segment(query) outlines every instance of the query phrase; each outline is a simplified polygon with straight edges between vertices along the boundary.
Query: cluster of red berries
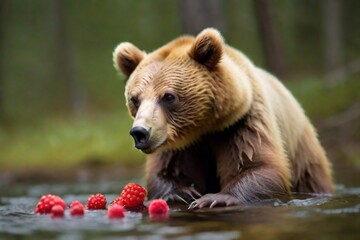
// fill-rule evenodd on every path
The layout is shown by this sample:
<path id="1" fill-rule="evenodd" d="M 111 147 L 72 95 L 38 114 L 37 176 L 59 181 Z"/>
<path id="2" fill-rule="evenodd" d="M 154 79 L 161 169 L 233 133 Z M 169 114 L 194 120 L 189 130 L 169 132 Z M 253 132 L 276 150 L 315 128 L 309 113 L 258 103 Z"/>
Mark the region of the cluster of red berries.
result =
<path id="1" fill-rule="evenodd" d="M 41 197 L 34 211 L 36 213 L 43 214 L 50 213 L 52 209 L 52 208 L 56 206 L 55 210 L 55 213 L 57 211 L 56 209 L 60 209 L 60 208 L 64 210 L 66 208 L 66 204 L 64 200 L 60 197 L 56 195 L 53 195 L 49 194 Z"/>
<path id="2" fill-rule="evenodd" d="M 145 200 L 147 193 L 146 189 L 141 186 L 141 185 L 134 183 L 128 183 L 124 188 L 121 193 L 116 199 L 111 202 L 111 205 L 117 204 L 124 207 L 128 210 L 133 211 L 141 211 L 145 208 L 143 204 Z"/>
<path id="3" fill-rule="evenodd" d="M 145 188 L 138 184 L 132 183 L 128 183 L 124 188 L 120 195 L 116 199 L 112 201 L 107 210 L 107 214 L 109 218 L 123 218 L 125 215 L 125 210 L 132 211 L 143 211 L 147 209 L 144 203 L 147 193 Z M 60 196 L 48 194 L 41 197 L 34 211 L 37 214 L 46 214 L 50 213 L 52 217 L 63 217 L 66 207 L 65 201 Z M 148 208 L 148 213 L 152 219 L 163 218 L 168 216 L 169 208 L 165 200 L 160 199 L 151 201 Z M 106 209 L 107 200 L 103 194 L 97 193 L 89 197 L 86 206 L 87 210 L 93 210 Z M 71 216 L 83 216 L 85 213 L 85 207 L 80 201 L 74 200 L 70 206 L 70 212 Z"/>

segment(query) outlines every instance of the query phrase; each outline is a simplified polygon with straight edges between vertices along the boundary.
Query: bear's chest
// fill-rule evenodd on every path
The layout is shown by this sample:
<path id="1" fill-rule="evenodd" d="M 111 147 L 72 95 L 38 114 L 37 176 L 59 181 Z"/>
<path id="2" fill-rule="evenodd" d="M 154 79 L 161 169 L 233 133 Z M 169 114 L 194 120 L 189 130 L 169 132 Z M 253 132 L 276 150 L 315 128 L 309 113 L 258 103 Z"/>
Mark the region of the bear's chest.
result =
<path id="1" fill-rule="evenodd" d="M 165 179 L 172 182 L 176 183 L 177 186 L 193 186 L 196 190 L 202 194 L 204 194 L 212 192 L 216 192 L 220 190 L 219 181 L 217 176 L 217 172 L 216 161 L 213 153 L 210 147 L 207 142 L 201 141 L 183 150 L 174 152 L 170 160 L 166 166 L 164 166 L 162 174 Z"/>

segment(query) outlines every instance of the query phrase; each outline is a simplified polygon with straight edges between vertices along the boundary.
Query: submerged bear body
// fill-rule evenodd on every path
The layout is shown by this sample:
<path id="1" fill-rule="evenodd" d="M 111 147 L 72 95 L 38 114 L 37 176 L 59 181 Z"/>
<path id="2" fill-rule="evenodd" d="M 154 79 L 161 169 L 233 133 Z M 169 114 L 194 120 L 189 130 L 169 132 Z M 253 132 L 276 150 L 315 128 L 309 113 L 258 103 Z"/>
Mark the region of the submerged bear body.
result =
<path id="1" fill-rule="evenodd" d="M 181 37 L 148 54 L 129 43 L 122 43 L 115 49 L 114 56 L 115 67 L 129 77 L 126 87 L 125 94 L 129 111 L 134 120 L 133 127 L 130 132 L 133 137 L 137 148 L 148 154 L 146 170 L 147 185 L 150 198 L 161 198 L 179 200 L 188 202 L 193 200 L 192 207 L 241 204 L 258 200 L 288 195 L 293 192 L 310 193 L 332 193 L 333 189 L 330 164 L 317 138 L 315 130 L 298 103 L 287 89 L 272 75 L 257 67 L 241 52 L 225 44 L 219 32 L 213 29 L 206 29 L 195 37 Z"/>

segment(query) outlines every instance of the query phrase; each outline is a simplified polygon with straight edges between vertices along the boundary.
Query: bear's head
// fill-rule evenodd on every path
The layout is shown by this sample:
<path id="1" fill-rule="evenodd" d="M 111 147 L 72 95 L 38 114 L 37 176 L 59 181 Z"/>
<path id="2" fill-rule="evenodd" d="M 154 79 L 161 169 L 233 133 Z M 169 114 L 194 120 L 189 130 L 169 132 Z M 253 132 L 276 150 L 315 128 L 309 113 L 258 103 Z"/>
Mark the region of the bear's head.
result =
<path id="1" fill-rule="evenodd" d="M 140 50 L 132 44 L 127 42 L 118 45 L 113 54 L 114 66 L 128 77 L 125 92 L 126 103 L 130 114 L 134 119 L 133 126 L 130 132 L 135 142 L 135 147 L 146 153 L 151 153 L 159 150 L 178 149 L 184 148 L 199 139 L 204 134 L 224 129 L 239 119 L 249 107 L 251 95 L 247 82 L 236 81 L 236 76 L 243 74 L 237 70 L 236 63 L 228 56 L 224 52 L 225 45 L 222 37 L 217 30 L 209 28 L 202 31 L 197 37 L 183 36 L 148 54 Z"/>

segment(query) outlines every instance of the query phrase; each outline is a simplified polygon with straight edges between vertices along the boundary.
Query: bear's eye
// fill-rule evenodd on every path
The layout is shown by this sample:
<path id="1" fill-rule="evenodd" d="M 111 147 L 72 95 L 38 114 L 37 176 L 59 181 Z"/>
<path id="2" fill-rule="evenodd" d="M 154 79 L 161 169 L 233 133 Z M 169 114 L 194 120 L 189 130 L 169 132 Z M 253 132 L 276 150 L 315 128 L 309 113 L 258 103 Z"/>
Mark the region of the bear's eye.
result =
<path id="1" fill-rule="evenodd" d="M 138 98 L 138 97 L 133 96 L 130 98 L 130 102 L 137 108 L 139 107 L 140 103 L 139 99 Z"/>
<path id="2" fill-rule="evenodd" d="M 165 93 L 163 97 L 163 101 L 168 102 L 166 103 L 171 103 L 175 100 L 175 96 L 173 94 L 169 93 Z"/>
<path id="3" fill-rule="evenodd" d="M 162 97 L 159 103 L 165 107 L 170 110 L 171 109 L 175 108 L 179 102 L 179 99 L 177 95 L 171 92 L 166 92 Z"/>
<path id="4" fill-rule="evenodd" d="M 163 102 L 167 104 L 172 104 L 176 102 L 177 98 L 173 93 L 165 93 L 162 99 Z"/>

